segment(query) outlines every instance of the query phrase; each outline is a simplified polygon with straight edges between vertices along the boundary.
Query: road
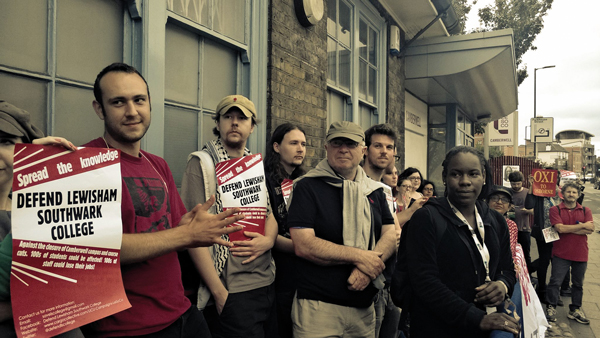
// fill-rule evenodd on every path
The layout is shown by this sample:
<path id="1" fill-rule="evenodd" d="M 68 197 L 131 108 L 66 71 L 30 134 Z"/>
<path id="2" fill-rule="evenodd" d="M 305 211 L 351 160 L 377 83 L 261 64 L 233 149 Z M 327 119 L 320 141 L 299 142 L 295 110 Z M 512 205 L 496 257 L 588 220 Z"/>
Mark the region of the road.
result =
<path id="1" fill-rule="evenodd" d="M 585 185 L 583 205 L 591 209 L 594 219 L 597 231 L 592 234 L 588 236 L 589 258 L 587 270 L 584 282 L 583 310 L 590 321 L 590 325 L 583 325 L 573 320 L 567 319 L 568 307 L 570 303 L 570 297 L 561 297 L 564 303 L 564 307 L 558 307 L 557 320 L 547 332 L 546 337 L 555 337 L 600 338 L 600 234 L 598 230 L 600 230 L 600 190 L 594 190 L 592 184 L 588 182 Z M 537 249 L 533 238 L 531 253 L 533 259 L 537 258 Z M 548 280 L 550 277 L 550 273 L 548 273 Z"/>

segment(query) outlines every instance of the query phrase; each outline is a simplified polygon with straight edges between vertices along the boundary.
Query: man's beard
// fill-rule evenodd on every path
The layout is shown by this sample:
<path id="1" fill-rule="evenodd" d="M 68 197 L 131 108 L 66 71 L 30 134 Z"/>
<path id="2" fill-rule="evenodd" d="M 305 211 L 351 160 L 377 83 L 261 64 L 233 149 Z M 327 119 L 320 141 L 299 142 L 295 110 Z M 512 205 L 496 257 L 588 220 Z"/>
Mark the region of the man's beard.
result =
<path id="1" fill-rule="evenodd" d="M 379 159 L 376 159 L 376 161 L 370 163 L 372 167 L 373 168 L 377 170 L 386 170 L 389 165 L 389 161 L 385 164 L 384 165 L 380 165 L 377 160 Z"/>
<path id="2" fill-rule="evenodd" d="M 145 135 L 149 128 L 149 126 L 147 126 L 141 135 L 140 137 L 136 136 L 130 137 L 129 135 L 121 133 L 117 130 L 116 130 L 109 124 L 108 124 L 105 119 L 105 131 L 115 140 L 121 143 L 133 143 L 137 142 L 142 139 Z"/>
<path id="3" fill-rule="evenodd" d="M 228 147 L 228 148 L 235 149 L 243 149 L 245 148 L 246 140 L 241 140 L 237 142 L 232 142 L 230 141 L 226 138 L 221 138 L 222 143 Z"/>

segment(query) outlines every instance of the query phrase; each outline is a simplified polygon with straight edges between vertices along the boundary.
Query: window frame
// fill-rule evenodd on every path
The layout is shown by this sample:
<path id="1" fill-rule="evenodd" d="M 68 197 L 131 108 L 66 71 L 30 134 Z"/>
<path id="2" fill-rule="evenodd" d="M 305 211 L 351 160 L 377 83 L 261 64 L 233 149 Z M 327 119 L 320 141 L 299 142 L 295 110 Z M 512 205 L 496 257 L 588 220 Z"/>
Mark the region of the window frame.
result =
<path id="1" fill-rule="evenodd" d="M 47 135 L 52 135 L 55 133 L 56 125 L 57 84 L 73 88 L 89 90 L 93 90 L 94 78 L 89 82 L 57 76 L 57 59 L 58 53 L 56 28 L 57 24 L 57 20 L 58 0 L 47 0 L 47 28 L 46 51 L 46 72 L 42 73 L 14 67 L 0 63 L 0 72 L 10 75 L 20 77 L 41 81 L 46 84 L 46 112 L 45 110 L 46 122 L 44 127 Z M 123 3 L 122 8 L 123 31 L 122 36 L 123 38 L 121 62 L 132 64 L 133 59 L 133 39 L 131 39 L 131 35 L 134 30 L 134 20 L 130 14 L 127 4 Z M 90 101 L 90 114 L 92 114 L 91 107 Z"/>
<path id="2" fill-rule="evenodd" d="M 342 96 L 348 106 L 346 117 L 351 121 L 359 124 L 362 119 L 361 112 L 361 106 L 368 108 L 371 114 L 370 120 L 379 123 L 385 123 L 386 119 L 386 107 L 387 45 L 387 26 L 384 19 L 373 5 L 366 1 L 362 0 L 331 0 L 336 2 L 336 35 L 337 33 L 337 25 L 339 14 L 339 2 L 343 2 L 350 7 L 351 11 L 352 33 L 350 44 L 350 60 L 351 64 L 350 71 L 350 89 L 346 90 L 339 86 L 339 64 L 336 53 L 336 82 L 331 81 L 328 76 L 327 83 L 327 90 Z M 360 87 L 359 70 L 360 64 L 359 35 L 360 23 L 361 19 L 371 28 L 377 33 L 376 59 L 377 61 L 377 76 L 374 103 L 360 98 Z M 336 42 L 337 50 L 340 44 L 335 36 L 332 36 L 332 32 L 327 31 L 327 38 L 332 39 Z M 329 110 L 327 116 L 328 122 L 332 122 Z M 371 126 L 362 126 L 366 128 Z"/>

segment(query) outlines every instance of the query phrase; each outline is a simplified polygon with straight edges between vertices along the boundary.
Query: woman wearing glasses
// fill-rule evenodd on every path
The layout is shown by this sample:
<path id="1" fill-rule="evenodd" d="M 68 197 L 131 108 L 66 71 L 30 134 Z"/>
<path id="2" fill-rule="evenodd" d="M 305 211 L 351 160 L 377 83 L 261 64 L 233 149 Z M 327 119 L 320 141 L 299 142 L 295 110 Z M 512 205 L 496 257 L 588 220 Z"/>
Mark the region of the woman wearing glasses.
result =
<path id="1" fill-rule="evenodd" d="M 437 196 L 437 194 L 434 183 L 433 182 L 428 180 L 424 180 L 422 184 L 420 189 L 417 189 L 417 192 L 421 193 L 425 197 L 431 198 Z"/>
<path id="2" fill-rule="evenodd" d="M 403 171 L 400 177 L 405 177 L 409 179 L 412 185 L 411 190 L 409 196 L 415 200 L 423 196 L 418 190 L 422 187 L 423 177 L 419 170 L 413 167 L 410 167 Z"/>

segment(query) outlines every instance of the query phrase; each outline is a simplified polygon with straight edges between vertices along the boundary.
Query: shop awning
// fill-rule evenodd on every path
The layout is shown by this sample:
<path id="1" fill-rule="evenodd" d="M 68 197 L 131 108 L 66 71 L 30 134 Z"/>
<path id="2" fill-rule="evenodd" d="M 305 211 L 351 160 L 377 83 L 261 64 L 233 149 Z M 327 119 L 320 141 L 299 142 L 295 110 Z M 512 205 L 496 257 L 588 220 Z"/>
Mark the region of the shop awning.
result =
<path id="1" fill-rule="evenodd" d="M 380 2 L 397 23 L 398 22 L 409 39 L 416 35 L 422 29 L 435 18 L 438 14 L 434 4 L 428 0 L 381 0 Z M 421 35 L 421 38 L 443 36 L 447 36 L 448 32 L 442 20 L 438 19 L 430 28 Z"/>
<path id="2" fill-rule="evenodd" d="M 512 29 L 456 36 L 427 38 L 415 41 L 408 49 L 405 55 L 406 61 L 406 89 L 429 105 L 436 104 L 457 104 L 469 118 L 475 121 L 484 117 L 495 120 L 510 114 L 517 109 L 518 99 L 517 81 Z"/>

